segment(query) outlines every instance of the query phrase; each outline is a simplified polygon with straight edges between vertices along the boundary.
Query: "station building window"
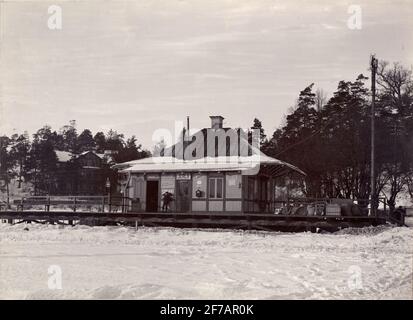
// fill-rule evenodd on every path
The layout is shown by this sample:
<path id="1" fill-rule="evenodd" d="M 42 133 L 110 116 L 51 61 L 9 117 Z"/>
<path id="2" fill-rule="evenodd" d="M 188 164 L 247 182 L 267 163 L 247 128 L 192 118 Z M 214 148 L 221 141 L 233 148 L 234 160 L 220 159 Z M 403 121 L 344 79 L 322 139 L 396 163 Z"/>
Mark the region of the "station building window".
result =
<path id="1" fill-rule="evenodd" d="M 214 199 L 222 199 L 223 197 L 223 186 L 224 186 L 223 182 L 223 178 L 217 177 L 212 177 L 214 178 L 209 178 L 209 198 Z"/>

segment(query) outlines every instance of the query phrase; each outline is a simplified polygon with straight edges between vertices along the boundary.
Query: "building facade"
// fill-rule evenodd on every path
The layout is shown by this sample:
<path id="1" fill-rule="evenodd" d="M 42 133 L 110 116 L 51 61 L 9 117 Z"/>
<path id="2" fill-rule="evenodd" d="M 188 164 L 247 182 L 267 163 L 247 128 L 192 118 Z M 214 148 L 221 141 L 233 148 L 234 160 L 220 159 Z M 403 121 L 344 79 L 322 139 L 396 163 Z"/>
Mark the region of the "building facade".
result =
<path id="1" fill-rule="evenodd" d="M 103 154 L 99 154 L 93 151 L 87 151 L 80 154 L 74 154 L 64 151 L 56 151 L 58 162 L 56 176 L 56 189 L 53 193 L 57 195 L 102 195 L 106 194 L 105 181 L 111 174 L 110 166 L 108 162 L 108 158 Z"/>
<path id="2" fill-rule="evenodd" d="M 277 198 L 277 185 L 284 184 L 286 177 L 293 178 L 299 178 L 305 175 L 301 170 L 285 162 L 266 156 L 253 144 L 251 135 L 239 129 L 223 128 L 223 116 L 211 116 L 211 127 L 203 129 L 192 135 L 185 136 L 175 145 L 162 151 L 153 157 L 115 165 L 119 172 L 122 192 L 129 198 L 131 211 L 157 212 L 162 210 L 162 196 L 167 192 L 173 195 L 173 200 L 170 205 L 169 211 L 182 213 L 191 212 L 214 212 L 243 213 L 274 212 Z"/>

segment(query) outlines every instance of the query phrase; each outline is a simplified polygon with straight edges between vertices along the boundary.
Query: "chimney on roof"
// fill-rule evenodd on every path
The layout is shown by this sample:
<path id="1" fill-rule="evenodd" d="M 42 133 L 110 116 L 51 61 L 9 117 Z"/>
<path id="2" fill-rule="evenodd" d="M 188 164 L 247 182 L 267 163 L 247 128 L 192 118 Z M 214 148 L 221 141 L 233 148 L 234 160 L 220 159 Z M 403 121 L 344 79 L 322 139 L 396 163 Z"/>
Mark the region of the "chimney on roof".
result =
<path id="1" fill-rule="evenodd" d="M 220 116 L 210 116 L 211 120 L 211 128 L 214 129 L 222 129 L 223 127 L 223 121 L 224 117 Z"/>

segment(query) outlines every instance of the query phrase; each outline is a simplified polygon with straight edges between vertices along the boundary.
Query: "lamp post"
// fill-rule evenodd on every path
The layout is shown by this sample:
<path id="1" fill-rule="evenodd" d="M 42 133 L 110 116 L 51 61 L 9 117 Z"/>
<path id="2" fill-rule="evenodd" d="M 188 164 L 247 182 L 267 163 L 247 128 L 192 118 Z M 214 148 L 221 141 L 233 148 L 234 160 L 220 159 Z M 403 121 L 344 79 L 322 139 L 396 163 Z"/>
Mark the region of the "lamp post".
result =
<path id="1" fill-rule="evenodd" d="M 110 189 L 111 185 L 109 177 L 106 180 L 106 186 L 108 197 L 108 202 L 109 214 L 111 211 L 111 191 Z"/>
<path id="2" fill-rule="evenodd" d="M 120 190 L 121 202 L 121 212 L 124 213 L 124 208 L 125 204 L 123 190 Z"/>

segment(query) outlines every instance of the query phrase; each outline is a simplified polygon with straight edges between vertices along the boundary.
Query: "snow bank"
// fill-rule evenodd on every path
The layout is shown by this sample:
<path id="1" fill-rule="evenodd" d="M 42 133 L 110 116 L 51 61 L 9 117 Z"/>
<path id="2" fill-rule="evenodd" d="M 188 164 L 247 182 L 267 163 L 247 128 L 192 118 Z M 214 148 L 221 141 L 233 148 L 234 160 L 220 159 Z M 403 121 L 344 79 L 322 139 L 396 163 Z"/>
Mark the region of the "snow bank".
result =
<path id="1" fill-rule="evenodd" d="M 205 230 L 162 228 L 141 228 L 136 231 L 132 228 L 120 227 L 98 227 L 25 224 L 16 225 L 0 224 L 0 298 L 17 298 L 38 299 L 47 298 L 126 299 L 179 298 L 230 299 L 288 299 L 299 298 L 310 299 L 339 298 L 364 299 L 412 298 L 412 260 L 413 228 L 383 226 L 359 229 L 346 229 L 333 234 L 249 232 L 239 231 Z M 50 290 L 47 285 L 49 278 L 48 269 L 50 265 L 58 265 L 62 271 L 62 290 Z"/>

